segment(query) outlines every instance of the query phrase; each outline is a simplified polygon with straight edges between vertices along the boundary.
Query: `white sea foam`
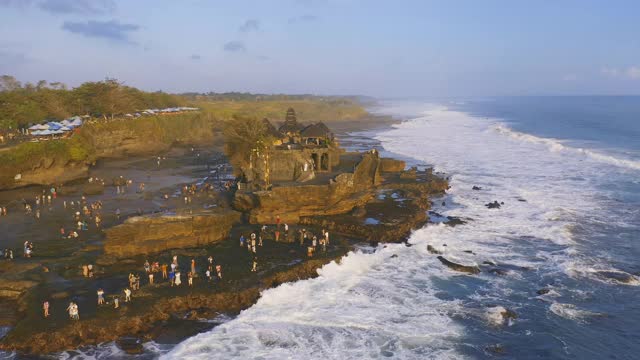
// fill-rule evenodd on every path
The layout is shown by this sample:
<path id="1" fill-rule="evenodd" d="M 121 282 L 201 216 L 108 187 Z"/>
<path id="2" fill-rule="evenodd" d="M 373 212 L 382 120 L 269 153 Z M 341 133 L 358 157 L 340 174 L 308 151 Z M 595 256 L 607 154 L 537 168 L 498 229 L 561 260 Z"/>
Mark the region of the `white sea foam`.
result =
<path id="1" fill-rule="evenodd" d="M 210 332 L 196 336 L 179 345 L 167 358 L 198 358 L 204 354 L 211 358 L 226 358 L 233 357 L 275 359 L 354 359 L 390 356 L 419 359 L 427 357 L 447 359 L 461 358 L 454 350 L 456 341 L 463 330 L 446 315 L 446 309 L 456 305 L 437 298 L 431 278 L 438 275 L 434 262 L 423 263 L 426 250 L 425 240 L 415 239 L 423 246 L 407 247 L 401 244 L 381 245 L 375 253 L 352 252 L 339 263 L 332 263 L 322 268 L 318 278 L 280 286 L 264 292 L 256 305 L 240 314 L 236 319 L 220 326 Z"/>
<path id="2" fill-rule="evenodd" d="M 603 314 L 580 309 L 573 304 L 559 303 L 554 302 L 550 306 L 550 311 L 559 316 L 567 319 L 572 320 L 579 322 L 584 322 L 592 318 L 596 317 L 603 316 Z"/>
<path id="3" fill-rule="evenodd" d="M 560 139 L 548 138 L 540 137 L 514 130 L 507 125 L 502 123 L 498 123 L 492 126 L 492 128 L 499 133 L 506 135 L 515 139 L 543 145 L 547 146 L 550 151 L 564 151 L 571 152 L 589 157 L 593 160 L 604 163 L 617 166 L 624 167 L 636 170 L 640 170 L 640 161 L 630 159 L 626 159 L 603 153 L 597 150 L 570 146 Z"/>

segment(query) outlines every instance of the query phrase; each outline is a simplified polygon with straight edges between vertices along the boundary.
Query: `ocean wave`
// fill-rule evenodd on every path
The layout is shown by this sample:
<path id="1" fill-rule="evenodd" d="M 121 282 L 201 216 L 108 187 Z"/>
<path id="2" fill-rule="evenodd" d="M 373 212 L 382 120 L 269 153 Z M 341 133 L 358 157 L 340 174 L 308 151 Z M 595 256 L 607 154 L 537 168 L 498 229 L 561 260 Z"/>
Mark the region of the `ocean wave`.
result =
<path id="1" fill-rule="evenodd" d="M 629 169 L 640 170 L 640 161 L 629 159 L 618 158 L 612 155 L 602 153 L 598 151 L 590 149 L 568 146 L 560 139 L 540 137 L 514 130 L 504 123 L 493 124 L 491 128 L 495 131 L 514 139 L 531 143 L 545 145 L 551 152 L 560 152 L 562 151 L 571 152 L 585 156 L 595 161 Z"/>
<path id="2" fill-rule="evenodd" d="M 575 305 L 566 303 L 559 303 L 555 302 L 550 305 L 550 311 L 558 316 L 571 320 L 579 322 L 585 322 L 591 318 L 604 316 L 604 314 L 596 312 L 580 309 Z"/>
<path id="3" fill-rule="evenodd" d="M 273 359 L 294 358 L 317 359 L 352 359 L 390 357 L 409 359 L 435 358 L 440 359 L 457 359 L 465 357 L 454 350 L 462 329 L 446 313 L 456 302 L 442 300 L 434 295 L 434 286 L 429 278 L 438 272 L 423 262 L 426 245 L 407 247 L 402 244 L 379 245 L 374 251 L 355 251 L 348 254 L 339 263 L 333 262 L 320 269 L 318 278 L 284 284 L 263 292 L 258 303 L 243 312 L 235 319 L 185 341 L 164 357 L 168 359 L 213 358 L 229 358 L 233 357 Z"/>

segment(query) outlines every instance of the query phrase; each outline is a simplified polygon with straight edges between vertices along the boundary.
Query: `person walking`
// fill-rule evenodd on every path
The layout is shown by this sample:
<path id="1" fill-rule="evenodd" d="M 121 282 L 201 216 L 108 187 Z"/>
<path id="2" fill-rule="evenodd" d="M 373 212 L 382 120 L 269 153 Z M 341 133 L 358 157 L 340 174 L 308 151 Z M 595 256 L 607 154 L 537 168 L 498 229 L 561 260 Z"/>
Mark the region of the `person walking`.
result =
<path id="1" fill-rule="evenodd" d="M 44 314 L 43 314 L 45 318 L 49 317 L 50 316 L 49 311 L 50 304 L 49 303 L 46 299 L 43 304 L 43 310 Z"/>
<path id="2" fill-rule="evenodd" d="M 124 290 L 125 298 L 125 302 L 130 302 L 131 300 L 131 295 L 132 293 L 130 289 L 129 288 L 125 288 Z"/>

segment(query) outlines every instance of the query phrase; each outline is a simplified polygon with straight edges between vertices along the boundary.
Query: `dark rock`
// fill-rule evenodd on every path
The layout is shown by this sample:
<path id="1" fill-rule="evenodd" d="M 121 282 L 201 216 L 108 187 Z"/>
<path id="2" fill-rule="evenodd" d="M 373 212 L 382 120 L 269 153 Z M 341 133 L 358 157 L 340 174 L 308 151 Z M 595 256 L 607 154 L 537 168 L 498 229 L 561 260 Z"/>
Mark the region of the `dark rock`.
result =
<path id="1" fill-rule="evenodd" d="M 470 266 L 458 264 L 450 261 L 441 256 L 437 256 L 438 260 L 446 266 L 456 271 L 463 272 L 471 274 L 476 274 L 480 273 L 480 269 L 476 266 Z"/>
<path id="2" fill-rule="evenodd" d="M 482 190 L 482 188 L 474 185 L 472 188 L 472 190 L 476 190 L 477 191 Z"/>
<path id="3" fill-rule="evenodd" d="M 496 264 L 494 262 L 490 261 L 483 261 L 483 264 L 492 266 L 496 266 Z"/>
<path id="4" fill-rule="evenodd" d="M 390 258 L 396 258 L 399 256 L 396 254 L 392 254 L 394 255 L 390 256 Z"/>
<path id="5" fill-rule="evenodd" d="M 141 340 L 137 338 L 133 337 L 123 337 L 116 340 L 115 342 L 118 347 L 119 348 L 128 354 L 134 355 L 143 354 L 144 350 Z"/>
<path id="6" fill-rule="evenodd" d="M 351 214 L 353 216 L 357 218 L 361 218 L 365 217 L 367 213 L 366 212 L 365 208 L 360 206 L 361 207 L 358 207 L 354 208 Z"/>
<path id="7" fill-rule="evenodd" d="M 499 201 L 493 201 L 495 202 L 485 204 L 486 207 L 490 209 L 499 209 L 501 206 L 501 204 L 497 202 Z"/>
<path id="8" fill-rule="evenodd" d="M 474 251 L 469 250 L 465 250 L 462 252 L 468 253 L 474 255 L 476 254 L 472 252 Z"/>
<path id="9" fill-rule="evenodd" d="M 445 222 L 446 225 L 454 227 L 452 226 L 454 226 L 466 224 L 466 221 L 459 219 L 461 218 L 449 216 L 448 219 L 449 220 Z"/>
<path id="10" fill-rule="evenodd" d="M 526 202 L 528 201 L 522 198 L 521 198 L 516 199 L 520 202 Z"/>
<path id="11" fill-rule="evenodd" d="M 446 204 L 443 200 L 442 205 L 442 206 L 446 206 Z"/>
<path id="12" fill-rule="evenodd" d="M 536 293 L 539 295 L 544 295 L 549 293 L 550 291 L 550 289 L 544 288 L 539 290 Z"/>
<path id="13" fill-rule="evenodd" d="M 432 254 L 436 254 L 441 255 L 442 253 L 429 244 L 427 246 L 427 251 Z"/>
<path id="14" fill-rule="evenodd" d="M 518 315 L 513 311 L 508 309 L 504 309 L 501 313 L 502 317 L 506 320 L 511 319 L 517 319 Z"/>
<path id="15" fill-rule="evenodd" d="M 594 273 L 601 278 L 607 280 L 612 280 L 616 282 L 621 283 L 628 284 L 635 281 L 635 277 L 628 273 L 621 271 L 616 271 L 611 270 L 607 271 L 598 271 Z"/>
<path id="16" fill-rule="evenodd" d="M 508 274 L 508 271 L 503 269 L 497 268 L 493 268 L 488 271 L 488 272 L 493 274 L 495 275 L 504 276 Z"/>
<path id="17" fill-rule="evenodd" d="M 503 345 L 499 344 L 492 344 L 494 345 L 489 345 L 484 349 L 488 352 L 500 355 L 502 355 L 506 353 L 506 351 Z"/>

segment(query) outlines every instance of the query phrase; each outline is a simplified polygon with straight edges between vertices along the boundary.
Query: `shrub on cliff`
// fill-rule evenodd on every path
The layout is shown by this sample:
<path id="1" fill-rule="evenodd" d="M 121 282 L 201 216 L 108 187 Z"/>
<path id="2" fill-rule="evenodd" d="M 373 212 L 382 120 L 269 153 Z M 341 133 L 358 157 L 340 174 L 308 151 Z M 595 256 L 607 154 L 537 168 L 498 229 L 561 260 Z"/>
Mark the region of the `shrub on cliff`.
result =
<path id="1" fill-rule="evenodd" d="M 272 144 L 274 139 L 268 134 L 266 126 L 264 122 L 254 117 L 250 117 L 234 116 L 234 120 L 225 122 L 223 130 L 225 145 L 225 152 L 237 175 L 241 174 L 241 169 L 249 165 L 251 155 L 253 151 L 264 151 Z"/>

